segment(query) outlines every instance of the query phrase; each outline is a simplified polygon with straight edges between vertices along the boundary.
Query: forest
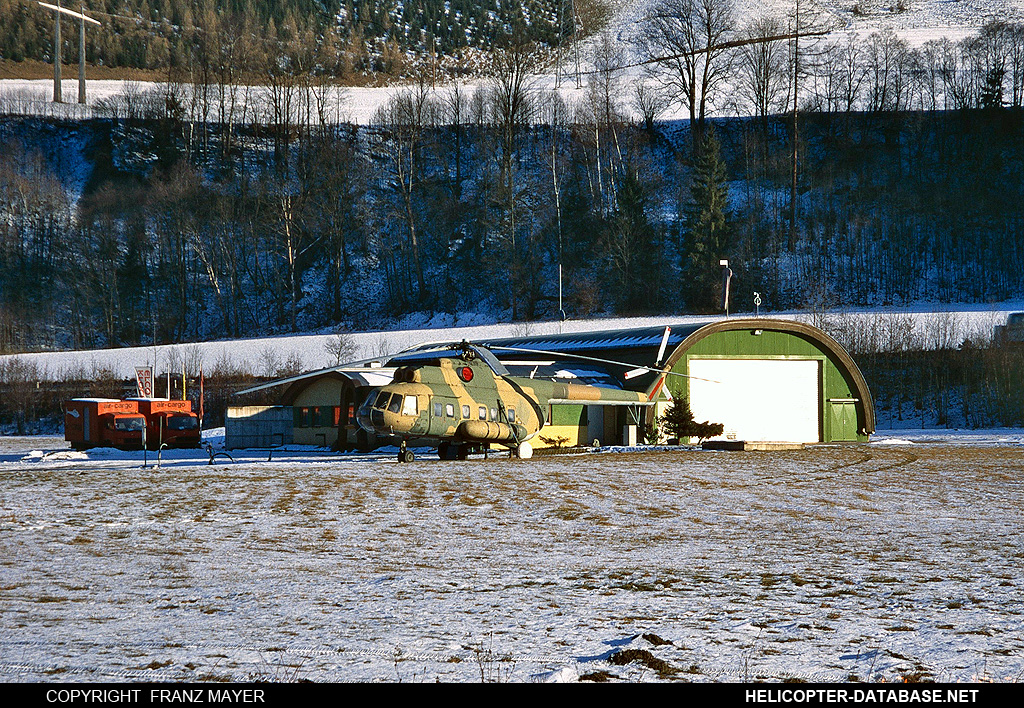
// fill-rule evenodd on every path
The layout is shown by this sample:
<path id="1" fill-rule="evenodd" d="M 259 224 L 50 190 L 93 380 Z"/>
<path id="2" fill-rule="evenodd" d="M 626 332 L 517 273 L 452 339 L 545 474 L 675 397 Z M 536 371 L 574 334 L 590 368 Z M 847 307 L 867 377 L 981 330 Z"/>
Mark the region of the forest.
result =
<path id="1" fill-rule="evenodd" d="M 293 53 L 300 44 L 305 54 L 320 57 L 316 71 L 337 80 L 360 82 L 378 75 L 391 78 L 405 76 L 413 66 L 422 65 L 427 57 L 444 62 L 452 72 L 464 71 L 467 59 L 509 34 L 552 48 L 575 32 L 574 17 L 562 0 L 527 0 L 519 2 L 452 0 L 418 0 L 412 3 L 389 0 L 111 0 L 89 0 L 69 6 L 77 11 L 79 6 L 105 25 L 102 30 L 90 31 L 85 58 L 89 64 L 115 68 L 149 70 L 172 76 L 189 71 L 215 54 L 218 61 L 235 62 L 240 73 L 254 75 L 277 56 Z M 11 61 L 4 73 L 9 78 L 20 75 L 16 65 L 26 60 L 53 63 L 53 13 L 24 0 L 0 0 L 0 60 Z M 595 25 L 608 14 L 600 0 L 580 0 L 576 16 L 580 24 Z M 78 62 L 78 36 L 72 19 L 66 19 L 60 55 L 65 63 Z"/>

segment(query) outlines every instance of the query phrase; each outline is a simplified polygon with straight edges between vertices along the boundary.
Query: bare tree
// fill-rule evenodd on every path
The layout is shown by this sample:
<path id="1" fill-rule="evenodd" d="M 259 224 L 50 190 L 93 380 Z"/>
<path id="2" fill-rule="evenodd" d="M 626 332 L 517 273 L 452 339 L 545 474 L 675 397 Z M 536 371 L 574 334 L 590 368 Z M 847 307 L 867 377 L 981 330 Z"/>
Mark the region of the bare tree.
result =
<path id="1" fill-rule="evenodd" d="M 871 34 L 866 51 L 868 78 L 868 109 L 874 112 L 900 110 L 904 107 L 907 86 L 906 63 L 908 48 L 906 41 L 901 39 L 890 29 Z"/>
<path id="2" fill-rule="evenodd" d="M 432 121 L 435 108 L 430 90 L 425 81 L 420 81 L 415 87 L 397 93 L 377 111 L 372 122 L 375 127 L 376 149 L 385 164 L 387 185 L 400 196 L 400 213 L 405 224 L 418 296 L 421 300 L 428 294 L 423 265 L 421 259 L 417 211 L 415 201 L 419 190 L 421 153 L 424 147 L 425 133 Z"/>
<path id="3" fill-rule="evenodd" d="M 783 109 L 787 87 L 786 48 L 781 40 L 770 41 L 770 37 L 777 37 L 785 33 L 781 19 L 770 17 L 762 17 L 756 19 L 742 31 L 743 36 L 750 40 L 758 40 L 741 46 L 738 53 L 738 90 L 742 98 L 753 110 L 755 115 L 765 123 L 767 116 Z"/>
<path id="4" fill-rule="evenodd" d="M 639 51 L 667 92 L 688 110 L 691 123 L 698 134 L 705 124 L 709 109 L 714 105 L 723 82 L 729 75 L 731 55 L 723 45 L 736 28 L 732 0 L 659 0 L 641 24 L 640 34 L 636 39 Z"/>
<path id="5" fill-rule="evenodd" d="M 643 119 L 645 131 L 653 138 L 654 134 L 654 123 L 667 109 L 667 101 L 664 95 L 658 88 L 654 87 L 643 81 L 637 81 L 634 85 L 631 100 L 631 106 Z"/>
<path id="6" fill-rule="evenodd" d="M 493 51 L 489 75 L 489 95 L 492 120 L 498 134 L 499 149 L 500 191 L 499 201 L 503 204 L 505 239 L 510 249 L 512 280 L 511 306 L 513 320 L 518 317 L 518 295 L 523 277 L 520 258 L 517 248 L 517 202 L 521 197 L 515 169 L 521 131 L 528 124 L 534 108 L 530 95 L 536 61 L 532 44 L 511 38 Z"/>

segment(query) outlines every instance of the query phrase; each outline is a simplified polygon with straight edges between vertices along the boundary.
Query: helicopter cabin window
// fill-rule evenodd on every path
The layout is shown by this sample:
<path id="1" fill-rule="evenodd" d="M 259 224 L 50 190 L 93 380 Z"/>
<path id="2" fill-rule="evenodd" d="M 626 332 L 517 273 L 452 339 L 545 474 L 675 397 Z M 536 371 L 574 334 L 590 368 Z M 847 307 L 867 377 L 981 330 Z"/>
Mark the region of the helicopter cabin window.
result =
<path id="1" fill-rule="evenodd" d="M 491 409 L 490 407 L 490 417 L 492 421 L 497 421 L 498 419 L 497 413 L 497 409 L 492 407 Z"/>
<path id="2" fill-rule="evenodd" d="M 480 406 L 478 410 L 480 420 L 487 420 L 487 408 L 484 406 Z"/>
<path id="3" fill-rule="evenodd" d="M 404 404 L 402 408 L 402 413 L 405 415 L 410 415 L 414 416 L 418 414 L 417 397 L 413 395 L 405 396 Z"/>
<path id="4" fill-rule="evenodd" d="M 513 408 L 508 408 L 507 410 L 509 423 L 510 422 L 515 422 L 516 416 L 515 409 Z"/>
<path id="5" fill-rule="evenodd" d="M 442 413 L 442 404 L 439 402 L 435 402 L 433 405 L 433 412 L 435 417 L 441 417 Z"/>
<path id="6" fill-rule="evenodd" d="M 455 410 L 454 405 L 449 403 L 450 404 L 446 404 L 446 413 L 447 417 L 455 418 Z"/>
<path id="7" fill-rule="evenodd" d="M 471 406 L 465 403 L 462 407 L 462 417 L 465 419 L 469 419 L 471 416 Z"/>
<path id="8" fill-rule="evenodd" d="M 389 404 L 387 410 L 392 413 L 397 413 L 401 410 L 403 395 L 395 393 L 397 394 L 393 394 Z"/>

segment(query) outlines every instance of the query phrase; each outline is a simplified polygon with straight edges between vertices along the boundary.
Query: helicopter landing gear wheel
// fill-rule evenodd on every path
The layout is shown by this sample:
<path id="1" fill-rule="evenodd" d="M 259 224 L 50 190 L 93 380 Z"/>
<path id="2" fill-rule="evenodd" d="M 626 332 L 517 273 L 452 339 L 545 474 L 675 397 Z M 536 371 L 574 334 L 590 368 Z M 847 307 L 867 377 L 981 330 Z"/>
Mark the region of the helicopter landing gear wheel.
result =
<path id="1" fill-rule="evenodd" d="M 406 448 L 406 443 L 403 439 L 398 455 L 398 463 L 404 463 L 413 462 L 415 458 L 414 453 Z"/>
<path id="2" fill-rule="evenodd" d="M 533 455 L 533 449 L 528 441 L 522 441 L 515 451 L 515 456 L 521 459 L 530 459 Z"/>

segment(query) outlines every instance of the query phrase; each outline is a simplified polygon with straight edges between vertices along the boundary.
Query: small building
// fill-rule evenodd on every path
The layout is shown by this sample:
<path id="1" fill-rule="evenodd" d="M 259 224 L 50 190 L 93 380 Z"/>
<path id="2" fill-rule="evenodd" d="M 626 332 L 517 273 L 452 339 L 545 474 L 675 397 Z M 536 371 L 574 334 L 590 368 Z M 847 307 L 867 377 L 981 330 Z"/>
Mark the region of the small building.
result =
<path id="1" fill-rule="evenodd" d="M 278 406 L 237 406 L 229 408 L 225 423 L 225 446 L 229 449 L 240 448 L 271 447 L 292 443 L 340 450 L 373 449 L 377 444 L 357 425 L 355 412 L 372 390 L 391 382 L 395 369 L 378 366 L 357 367 L 341 366 L 291 377 L 248 389 L 244 393 L 280 386 L 284 386 Z"/>
<path id="2" fill-rule="evenodd" d="M 229 406 L 226 412 L 225 423 L 225 448 L 230 449 L 272 448 L 293 443 L 293 414 L 290 406 L 275 406 L 255 405 L 253 406 Z"/>

